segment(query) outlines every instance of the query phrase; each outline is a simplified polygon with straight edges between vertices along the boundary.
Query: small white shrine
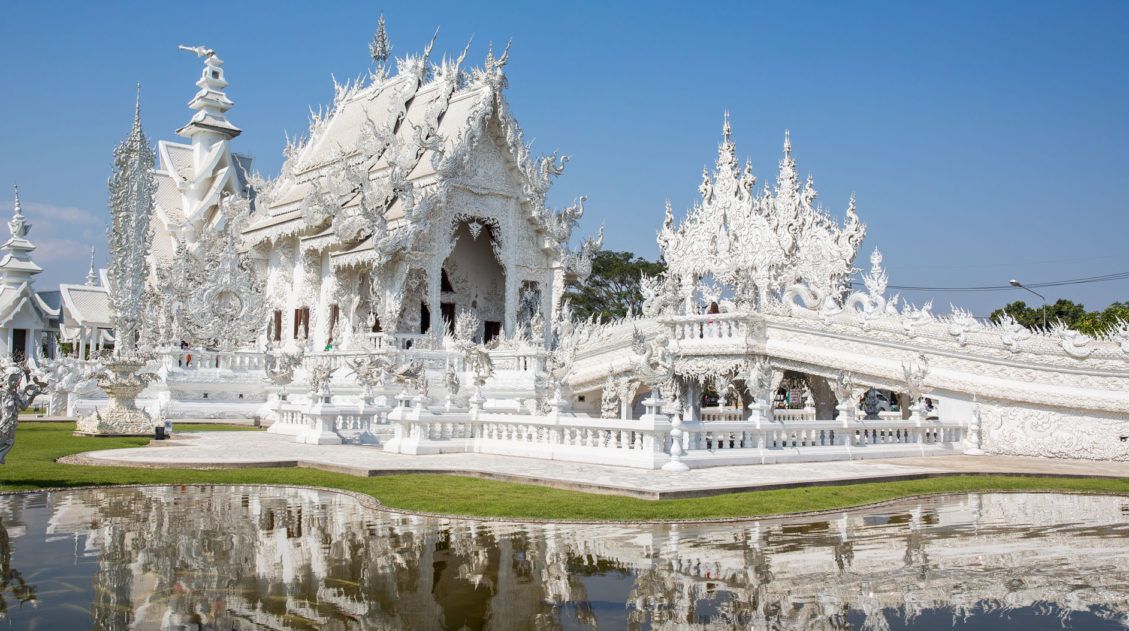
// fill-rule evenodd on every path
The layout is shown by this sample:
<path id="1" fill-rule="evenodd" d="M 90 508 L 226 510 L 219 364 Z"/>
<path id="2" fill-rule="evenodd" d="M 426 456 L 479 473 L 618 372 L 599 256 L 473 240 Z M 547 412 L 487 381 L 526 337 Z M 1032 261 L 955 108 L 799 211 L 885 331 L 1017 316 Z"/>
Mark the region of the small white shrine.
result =
<path id="1" fill-rule="evenodd" d="M 40 358 L 53 358 L 56 354 L 56 339 L 59 328 L 59 294 L 55 292 L 40 292 L 35 289 L 35 277 L 44 270 L 31 259 L 36 246 L 28 239 L 32 226 L 23 213 L 17 187 L 14 193 L 13 216 L 8 222 L 10 237 L 0 248 L 0 342 L 3 354 L 14 359 L 27 359 L 34 363 Z"/>

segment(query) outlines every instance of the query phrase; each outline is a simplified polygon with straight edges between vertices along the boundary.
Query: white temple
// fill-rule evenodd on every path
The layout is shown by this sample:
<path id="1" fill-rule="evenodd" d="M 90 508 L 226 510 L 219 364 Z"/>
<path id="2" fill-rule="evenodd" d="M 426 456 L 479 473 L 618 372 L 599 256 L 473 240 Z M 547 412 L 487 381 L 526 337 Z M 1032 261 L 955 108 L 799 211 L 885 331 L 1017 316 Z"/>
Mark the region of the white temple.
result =
<path id="1" fill-rule="evenodd" d="M 1129 323 L 1096 340 L 1059 326 L 1043 331 L 978 321 L 959 309 L 946 318 L 885 295 L 887 279 L 876 250 L 862 292 L 848 290 L 864 229 L 852 197 L 840 222 L 818 204 L 813 180 L 800 181 L 788 135 L 776 180 L 764 186 L 738 159 L 726 116 L 715 168 L 703 174 L 699 201 L 680 222 L 668 205 L 658 238 L 668 269 L 661 277 L 644 279 L 644 312 L 613 323 L 575 322 L 561 298 L 567 281 L 585 279 L 603 233 L 569 248 L 585 199 L 557 212 L 546 207 L 546 195 L 566 158 L 532 156 L 504 96 L 507 53 L 488 55 L 482 68 L 464 68 L 465 55 L 432 63 L 430 43 L 422 54 L 387 63 L 387 47 L 373 46 L 375 69 L 366 80 L 337 85 L 332 106 L 313 117 L 308 137 L 287 146 L 281 175 L 268 181 L 250 172 L 251 160 L 232 151 L 240 129 L 230 122 L 223 61 L 211 49 L 181 47 L 204 59 L 190 121 L 176 132 L 189 143 L 159 142 L 153 198 L 111 199 L 123 217 L 152 217 L 152 240 L 111 238 L 111 276 L 98 287 L 66 286 L 64 329 L 78 329 L 85 349 L 116 340 L 106 325 L 127 321 L 155 376 L 139 400 L 154 417 L 256 417 L 273 424 L 270 431 L 315 444 L 354 442 L 412 454 L 470 451 L 667 469 L 734 464 L 983 452 L 1129 461 Z M 33 273 L 18 211 L 5 257 L 5 292 L 17 290 Z M 68 407 L 87 414 L 105 402 L 91 380 L 71 380 Z M 145 296 L 123 301 L 114 290 L 135 259 L 146 283 Z M 37 321 L 20 324 L 32 338 L 51 328 L 46 302 Z M 143 139 L 138 112 L 130 139 Z M 109 307 L 92 306 L 101 290 Z"/>
<path id="2" fill-rule="evenodd" d="M 31 259 L 36 246 L 28 238 L 32 225 L 23 214 L 18 188 L 14 188 L 13 216 L 8 222 L 10 237 L 0 248 L 0 342 L 3 354 L 13 358 L 24 358 L 34 362 L 40 357 L 53 358 L 56 353 L 56 336 L 59 329 L 59 294 L 55 292 L 39 292 L 34 288 L 35 277 L 44 270 Z"/>

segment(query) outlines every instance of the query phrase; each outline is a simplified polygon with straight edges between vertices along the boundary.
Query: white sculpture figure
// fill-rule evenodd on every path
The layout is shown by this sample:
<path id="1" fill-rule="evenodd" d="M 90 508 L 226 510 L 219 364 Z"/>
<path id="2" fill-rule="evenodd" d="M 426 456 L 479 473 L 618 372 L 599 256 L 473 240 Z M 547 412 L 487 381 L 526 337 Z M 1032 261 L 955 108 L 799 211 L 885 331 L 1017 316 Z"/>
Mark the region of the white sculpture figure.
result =
<path id="1" fill-rule="evenodd" d="M 957 339 L 959 345 L 964 346 L 968 344 L 967 333 L 977 330 L 983 327 L 980 322 L 968 311 L 955 306 L 951 304 L 951 312 L 948 330 L 949 334 Z"/>
<path id="2" fill-rule="evenodd" d="M 853 375 L 846 371 L 839 371 L 835 378 L 827 380 L 837 401 L 836 409 L 838 413 L 839 420 L 843 423 L 844 427 L 848 426 L 849 422 L 855 420 L 856 414 L 856 402 L 854 398 L 855 387 Z"/>
<path id="3" fill-rule="evenodd" d="M 286 401 L 288 395 L 287 386 L 292 383 L 295 369 L 302 362 L 302 352 L 289 352 L 278 349 L 271 349 L 264 355 L 264 381 L 276 387 L 279 401 Z"/>
<path id="4" fill-rule="evenodd" d="M 911 415 L 909 420 L 917 421 L 919 425 L 925 418 L 925 408 L 924 395 L 928 393 L 930 389 L 924 384 L 929 371 L 928 358 L 923 354 L 919 354 L 917 360 L 902 364 L 903 369 L 904 381 L 908 395 L 913 403 L 911 405 Z"/>
<path id="5" fill-rule="evenodd" d="M 49 360 L 41 360 L 40 365 L 42 369 L 48 389 L 49 400 L 48 405 L 48 415 L 53 416 L 65 416 L 68 412 L 70 394 L 74 389 L 80 375 L 80 368 L 76 359 L 69 357 L 60 357 Z"/>
<path id="6" fill-rule="evenodd" d="M 974 394 L 973 416 L 968 426 L 968 433 L 966 441 L 969 446 L 963 453 L 967 455 L 982 455 L 985 453 L 982 449 L 982 409 Z"/>
<path id="7" fill-rule="evenodd" d="M 652 421 L 665 420 L 659 411 L 662 404 L 661 388 L 674 378 L 674 359 L 669 347 L 669 339 L 664 329 L 660 329 L 649 342 L 635 329 L 632 347 L 635 356 L 636 374 L 639 379 L 650 387 L 650 396 L 643 402 L 647 412 L 644 418 Z M 670 461 L 663 465 L 663 469 L 669 471 L 686 471 L 690 468 L 680 460 L 684 452 L 682 441 L 683 432 L 681 414 L 673 418 L 670 433 L 671 440 L 670 453 Z"/>
<path id="8" fill-rule="evenodd" d="M 1006 313 L 999 317 L 998 324 L 1002 332 L 1000 338 L 1004 347 L 1013 352 L 1019 352 L 1021 343 L 1031 338 L 1032 334 L 1030 330 L 1017 322 L 1013 317 Z"/>
<path id="9" fill-rule="evenodd" d="M 367 400 L 372 399 L 374 387 L 386 382 L 391 366 L 391 361 L 387 355 L 371 354 L 357 357 L 351 357 L 346 359 L 347 364 L 354 374 L 358 382 L 362 387 L 362 396 Z"/>
<path id="10" fill-rule="evenodd" d="M 539 309 L 533 315 L 529 323 L 530 339 L 532 343 L 535 347 L 543 347 L 545 341 L 546 325 L 544 317 Z"/>
<path id="11" fill-rule="evenodd" d="M 461 385 L 458 373 L 453 362 L 448 361 L 445 367 L 444 378 L 444 383 L 446 391 L 446 404 L 445 406 L 448 411 L 454 410 Z"/>
<path id="12" fill-rule="evenodd" d="M 405 358 L 400 364 L 395 367 L 392 373 L 392 380 L 401 386 L 401 391 L 397 398 L 402 407 L 412 398 L 407 395 L 408 387 L 415 388 L 417 394 L 416 399 L 421 405 L 426 401 L 427 389 L 426 371 L 423 362 L 417 359 Z"/>
<path id="13" fill-rule="evenodd" d="M 1051 333 L 1055 335 L 1059 338 L 1060 346 L 1069 356 L 1076 358 L 1085 358 L 1090 356 L 1095 349 L 1089 345 L 1092 340 L 1090 337 L 1078 331 L 1069 328 L 1060 321 L 1054 323 L 1051 328 Z"/>
<path id="14" fill-rule="evenodd" d="M 803 385 L 802 400 L 803 408 L 806 413 L 811 414 L 815 412 L 814 401 L 814 397 L 811 389 L 810 384 L 807 380 L 804 380 Z"/>
<path id="15" fill-rule="evenodd" d="M 658 389 L 672 378 L 674 372 L 673 355 L 669 349 L 669 338 L 664 330 L 659 330 L 649 342 L 637 329 L 633 335 L 632 351 L 635 355 L 636 373 L 639 379 L 650 386 L 653 392 L 657 393 Z"/>
<path id="16" fill-rule="evenodd" d="M 333 375 L 337 369 L 328 361 L 322 361 L 315 364 L 309 370 L 308 378 L 310 399 L 311 403 L 320 400 L 326 403 L 331 402 L 332 394 L 330 385 Z"/>
<path id="17" fill-rule="evenodd" d="M 601 396 L 601 418 L 608 419 L 614 419 L 619 417 L 619 404 L 618 389 L 613 375 L 609 374 L 605 381 Z"/>
<path id="18" fill-rule="evenodd" d="M 455 347 L 462 356 L 467 370 L 471 373 L 474 387 L 474 392 L 471 398 L 471 407 L 477 411 L 485 401 L 481 391 L 486 383 L 494 374 L 494 368 L 493 361 L 483 345 L 474 343 L 473 337 L 477 332 L 482 322 L 474 313 L 465 310 L 456 315 L 455 330 Z"/>
<path id="19" fill-rule="evenodd" d="M 0 393 L 0 464 L 4 464 L 6 457 L 14 445 L 15 435 L 19 420 L 19 413 L 30 406 L 35 397 L 47 391 L 47 384 L 36 378 L 25 364 L 15 364 L 6 358 L 1 358 L 0 363 L 4 378 L 3 389 Z"/>
<path id="20" fill-rule="evenodd" d="M 746 387 L 753 401 L 749 404 L 750 414 L 750 420 L 756 423 L 756 427 L 760 429 L 760 423 L 769 419 L 767 413 L 771 404 L 770 400 L 772 387 L 773 369 L 769 361 L 764 358 L 759 358 L 748 364 L 746 379 Z"/>
<path id="21" fill-rule="evenodd" d="M 543 413 L 559 412 L 565 408 L 567 404 L 563 398 L 563 389 L 565 381 L 571 373 L 577 349 L 582 341 L 583 333 L 572 320 L 570 305 L 565 301 L 558 311 L 555 321 L 556 338 L 551 349 L 546 353 L 544 364 L 544 378 L 549 399 L 542 399 L 540 407 Z"/>
<path id="22" fill-rule="evenodd" d="M 680 305 L 679 290 L 677 278 L 667 273 L 656 277 L 641 275 L 640 282 L 640 290 L 643 297 L 641 310 L 644 317 L 654 317 L 678 313 Z"/>
<path id="23" fill-rule="evenodd" d="M 932 306 L 932 301 L 928 301 L 920 307 L 913 305 L 906 304 L 902 312 L 902 327 L 907 336 L 912 337 L 916 336 L 915 328 L 929 323 L 933 321 L 933 316 L 931 312 Z"/>

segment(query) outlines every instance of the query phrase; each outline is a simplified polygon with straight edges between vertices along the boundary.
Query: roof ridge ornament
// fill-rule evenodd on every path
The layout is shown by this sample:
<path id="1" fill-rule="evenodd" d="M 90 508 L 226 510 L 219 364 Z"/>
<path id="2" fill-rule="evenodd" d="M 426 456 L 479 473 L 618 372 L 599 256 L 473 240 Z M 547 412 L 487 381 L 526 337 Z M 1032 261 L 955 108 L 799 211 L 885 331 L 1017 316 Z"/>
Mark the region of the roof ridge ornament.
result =
<path id="1" fill-rule="evenodd" d="M 14 198 L 13 216 L 8 223 L 9 230 L 13 239 L 24 239 L 30 231 L 31 225 L 26 219 L 22 211 L 22 207 L 19 194 L 18 185 L 13 184 Z"/>
<path id="2" fill-rule="evenodd" d="M 92 245 L 90 249 L 90 256 L 88 272 L 86 276 L 85 283 L 86 286 L 93 286 L 96 284 L 97 276 L 95 269 L 95 247 Z"/>
<path id="3" fill-rule="evenodd" d="M 197 57 L 204 58 L 209 58 L 217 56 L 214 50 L 200 45 L 191 47 L 184 45 L 179 45 L 178 49 L 183 51 L 195 53 Z"/>
<path id="4" fill-rule="evenodd" d="M 384 16 L 382 12 L 379 17 L 377 30 L 369 47 L 370 54 L 374 62 L 380 65 L 384 65 L 389 58 L 392 47 L 387 37 L 386 24 Z"/>

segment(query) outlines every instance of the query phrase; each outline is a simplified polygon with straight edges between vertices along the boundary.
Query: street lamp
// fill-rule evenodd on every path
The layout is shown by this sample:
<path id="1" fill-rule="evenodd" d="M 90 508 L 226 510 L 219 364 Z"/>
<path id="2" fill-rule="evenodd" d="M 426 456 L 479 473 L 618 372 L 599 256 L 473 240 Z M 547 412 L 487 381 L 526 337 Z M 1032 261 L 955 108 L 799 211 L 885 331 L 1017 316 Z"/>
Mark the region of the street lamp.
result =
<path id="1" fill-rule="evenodd" d="M 1011 279 L 1009 283 L 1012 287 L 1021 288 L 1039 297 L 1042 301 L 1042 310 L 1043 328 L 1047 329 L 1046 306 L 1046 298 L 1041 294 L 1025 286 L 1019 281 L 1015 279 Z"/>

